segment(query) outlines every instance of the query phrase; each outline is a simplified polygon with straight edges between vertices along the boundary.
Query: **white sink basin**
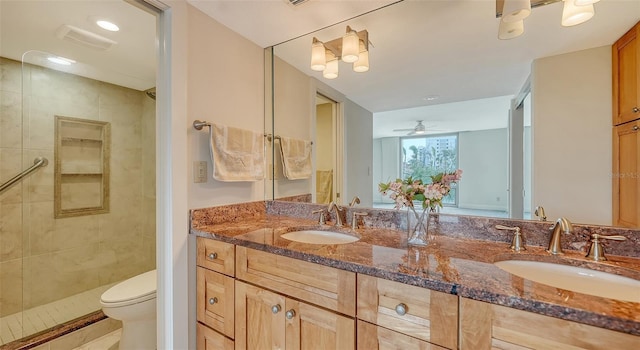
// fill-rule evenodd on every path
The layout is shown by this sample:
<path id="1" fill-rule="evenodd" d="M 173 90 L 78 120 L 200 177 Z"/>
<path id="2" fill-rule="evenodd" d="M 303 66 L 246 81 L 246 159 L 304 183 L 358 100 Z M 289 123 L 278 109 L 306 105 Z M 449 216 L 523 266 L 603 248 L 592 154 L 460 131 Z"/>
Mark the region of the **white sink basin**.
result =
<path id="1" fill-rule="evenodd" d="M 640 302 L 640 281 L 617 275 L 585 268 L 536 261 L 506 260 L 493 263 L 498 267 L 508 272 L 529 280 L 554 287 L 590 295 L 625 301 Z"/>
<path id="2" fill-rule="evenodd" d="M 293 241 L 312 244 L 342 244 L 355 242 L 359 240 L 360 238 L 350 235 L 342 233 L 330 231 L 312 230 L 302 230 L 287 233 L 280 236 L 282 238 Z"/>

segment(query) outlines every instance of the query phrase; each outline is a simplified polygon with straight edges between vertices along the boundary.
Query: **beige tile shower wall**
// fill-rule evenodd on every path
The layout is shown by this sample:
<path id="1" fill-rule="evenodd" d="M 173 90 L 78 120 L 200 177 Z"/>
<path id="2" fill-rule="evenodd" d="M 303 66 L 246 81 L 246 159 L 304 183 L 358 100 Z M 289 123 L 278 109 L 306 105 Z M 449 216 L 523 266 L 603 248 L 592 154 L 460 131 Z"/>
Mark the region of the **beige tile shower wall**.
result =
<path id="1" fill-rule="evenodd" d="M 0 197 L 0 220 L 2 235 L 0 254 L 0 316 L 20 311 L 20 296 L 24 297 L 25 308 L 36 306 L 109 283 L 116 282 L 155 267 L 155 108 L 152 100 L 142 92 L 35 66 L 29 67 L 30 80 L 25 80 L 30 90 L 26 98 L 24 123 L 14 121 L 21 111 L 20 62 L 2 59 L 0 65 L 2 72 L 2 123 L 0 127 L 0 178 L 5 179 L 20 171 L 24 164 L 30 164 L 36 156 L 42 155 L 50 159 L 50 165 L 36 172 L 24 181 L 22 196 L 18 186 Z M 58 219 L 53 218 L 53 175 L 54 119 L 56 115 L 111 122 L 111 213 Z M 19 264 L 24 268 L 24 292 L 15 269 Z M 20 164 L 21 144 L 14 137 L 24 132 L 24 150 Z M 22 210 L 26 219 L 23 226 L 20 218 Z M 22 197 L 26 204 L 22 207 Z"/>

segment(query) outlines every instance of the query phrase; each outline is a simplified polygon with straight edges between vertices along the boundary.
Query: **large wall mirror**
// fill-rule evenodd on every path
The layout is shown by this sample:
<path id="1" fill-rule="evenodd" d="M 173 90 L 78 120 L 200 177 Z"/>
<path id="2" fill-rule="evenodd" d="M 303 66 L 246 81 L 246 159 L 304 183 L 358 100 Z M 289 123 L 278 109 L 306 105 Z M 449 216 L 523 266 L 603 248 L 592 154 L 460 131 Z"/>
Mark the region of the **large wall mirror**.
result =
<path id="1" fill-rule="evenodd" d="M 533 219 L 536 206 L 543 206 L 550 221 L 563 216 L 577 223 L 612 224 L 611 45 L 640 19 L 640 4 L 636 1 L 611 0 L 595 3 L 595 17 L 577 26 L 561 26 L 562 1 L 535 8 L 524 22 L 524 35 L 508 40 L 499 40 L 495 1 L 403 1 L 274 46 L 268 69 L 273 71 L 273 135 L 311 142 L 312 170 L 307 178 L 291 180 L 282 172 L 280 144 L 274 139 L 271 196 L 276 199 L 307 199 L 319 203 L 333 201 L 346 205 L 357 195 L 365 207 L 393 208 L 393 202 L 378 193 L 376 184 L 417 173 L 427 174 L 447 167 L 463 169 L 462 179 L 442 212 L 472 215 Z M 354 72 L 352 64 L 338 61 L 338 78 L 328 79 L 310 67 L 313 38 L 327 42 L 343 36 L 348 25 L 355 30 L 368 32 L 370 69 L 366 72 Z"/>

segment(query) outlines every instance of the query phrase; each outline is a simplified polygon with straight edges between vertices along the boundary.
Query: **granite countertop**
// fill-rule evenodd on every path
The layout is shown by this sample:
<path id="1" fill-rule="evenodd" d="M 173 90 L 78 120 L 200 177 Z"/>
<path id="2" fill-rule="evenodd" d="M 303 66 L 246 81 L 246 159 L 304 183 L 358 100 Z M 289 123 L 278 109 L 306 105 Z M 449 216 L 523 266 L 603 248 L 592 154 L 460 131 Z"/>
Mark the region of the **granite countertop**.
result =
<path id="1" fill-rule="evenodd" d="M 640 280 L 640 258 L 608 255 L 609 261 L 596 263 L 585 259 L 582 251 L 565 250 L 565 256 L 550 256 L 541 246 L 528 246 L 526 251 L 518 253 L 510 251 L 509 243 L 452 237 L 430 228 L 430 242 L 426 247 L 407 247 L 405 232 L 394 227 L 367 227 L 354 230 L 342 227 L 340 231 L 360 237 L 355 243 L 322 245 L 295 242 L 279 237 L 284 233 L 301 229 L 337 230 L 333 225 L 318 225 L 317 221 L 305 218 L 279 215 L 251 215 L 247 218 L 237 217 L 227 217 L 228 221 L 192 219 L 191 233 L 201 237 L 210 238 L 277 254 L 354 272 L 370 275 L 473 299 L 632 334 L 640 336 L 640 303 L 622 301 L 592 296 L 548 286 L 513 275 L 495 266 L 493 262 L 510 259 L 543 261 L 584 267 L 618 274 Z"/>

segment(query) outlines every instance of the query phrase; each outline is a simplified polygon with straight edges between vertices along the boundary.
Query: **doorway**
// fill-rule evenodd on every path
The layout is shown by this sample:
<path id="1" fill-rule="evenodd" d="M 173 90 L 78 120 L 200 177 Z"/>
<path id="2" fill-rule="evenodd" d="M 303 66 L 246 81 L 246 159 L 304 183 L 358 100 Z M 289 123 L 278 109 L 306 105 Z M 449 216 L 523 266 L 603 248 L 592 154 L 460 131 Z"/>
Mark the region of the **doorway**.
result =
<path id="1" fill-rule="evenodd" d="M 338 179 L 337 142 L 338 118 L 337 114 L 338 108 L 337 102 L 317 92 L 316 97 L 316 111 L 315 132 L 316 151 L 315 158 L 315 203 L 323 204 L 327 204 L 333 201 L 339 202 Z"/>

